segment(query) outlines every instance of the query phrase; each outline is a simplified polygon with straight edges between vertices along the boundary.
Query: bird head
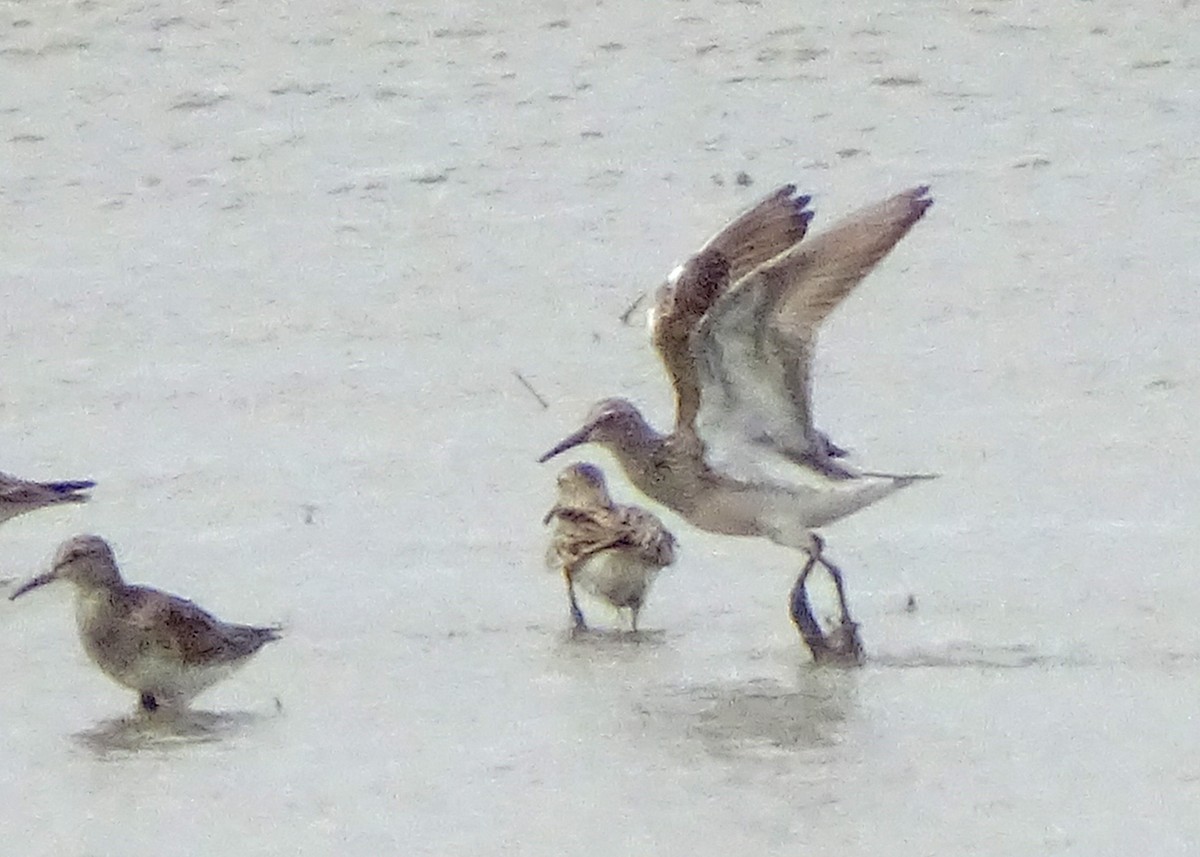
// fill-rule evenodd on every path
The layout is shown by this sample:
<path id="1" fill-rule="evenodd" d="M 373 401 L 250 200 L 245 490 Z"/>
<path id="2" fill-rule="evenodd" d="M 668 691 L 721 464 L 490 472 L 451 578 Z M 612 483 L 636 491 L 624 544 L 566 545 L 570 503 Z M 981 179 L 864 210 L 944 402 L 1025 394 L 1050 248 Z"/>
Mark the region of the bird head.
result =
<path id="1" fill-rule="evenodd" d="M 569 465 L 558 474 L 557 483 L 560 505 L 569 506 L 609 506 L 611 502 L 604 475 L 601 469 L 595 465 L 587 462 L 580 462 Z"/>
<path id="2" fill-rule="evenodd" d="M 85 588 L 96 588 L 122 583 L 113 551 L 103 538 L 93 535 L 78 535 L 62 543 L 55 555 L 50 570 L 29 580 L 16 589 L 9 597 L 13 600 L 34 589 L 57 580 L 66 580 Z"/>
<path id="3" fill-rule="evenodd" d="M 609 447 L 622 447 L 653 433 L 636 407 L 625 399 L 611 398 L 598 402 L 590 411 L 580 429 L 565 438 L 538 459 L 540 464 L 568 450 L 585 443 L 595 443 Z"/>

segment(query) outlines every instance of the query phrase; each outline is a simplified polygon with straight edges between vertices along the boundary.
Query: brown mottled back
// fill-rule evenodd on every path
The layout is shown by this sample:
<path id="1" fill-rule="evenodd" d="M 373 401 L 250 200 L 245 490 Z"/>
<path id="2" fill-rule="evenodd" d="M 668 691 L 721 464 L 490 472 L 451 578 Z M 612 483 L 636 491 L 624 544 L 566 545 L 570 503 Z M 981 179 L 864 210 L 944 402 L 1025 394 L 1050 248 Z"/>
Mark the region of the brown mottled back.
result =
<path id="1" fill-rule="evenodd" d="M 605 550 L 617 549 L 633 551 L 646 564 L 662 567 L 674 563 L 675 539 L 657 517 L 636 507 L 615 505 L 607 508 L 583 508 L 555 507 L 548 517 L 557 521 L 552 543 L 552 551 L 563 567 L 569 569 L 591 556 Z"/>
<path id="2" fill-rule="evenodd" d="M 118 595 L 125 610 L 124 619 L 147 644 L 155 646 L 177 658 L 184 664 L 207 664 L 234 661 L 247 657 L 267 643 L 279 638 L 278 629 L 234 624 L 221 621 L 192 602 L 148 587 L 127 586 Z"/>

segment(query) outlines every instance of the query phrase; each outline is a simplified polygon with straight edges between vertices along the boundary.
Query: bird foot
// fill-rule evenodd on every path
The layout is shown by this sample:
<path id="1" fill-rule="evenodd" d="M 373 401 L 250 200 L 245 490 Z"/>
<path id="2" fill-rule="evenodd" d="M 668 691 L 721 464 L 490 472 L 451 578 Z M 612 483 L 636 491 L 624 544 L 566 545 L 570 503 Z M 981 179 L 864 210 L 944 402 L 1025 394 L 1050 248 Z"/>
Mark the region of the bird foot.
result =
<path id="1" fill-rule="evenodd" d="M 806 566 L 793 588 L 790 600 L 791 617 L 797 628 L 804 643 L 812 655 L 814 663 L 842 666 L 859 666 L 865 661 L 865 654 L 858 632 L 858 625 L 844 612 L 837 625 L 827 634 L 813 613 L 807 591 L 807 578 L 812 566 Z"/>
<path id="2" fill-rule="evenodd" d="M 858 632 L 858 624 L 852 621 L 847 621 L 840 624 L 825 637 L 824 647 L 819 654 L 813 650 L 814 662 L 839 666 L 861 666 L 865 660 L 865 653 Z"/>

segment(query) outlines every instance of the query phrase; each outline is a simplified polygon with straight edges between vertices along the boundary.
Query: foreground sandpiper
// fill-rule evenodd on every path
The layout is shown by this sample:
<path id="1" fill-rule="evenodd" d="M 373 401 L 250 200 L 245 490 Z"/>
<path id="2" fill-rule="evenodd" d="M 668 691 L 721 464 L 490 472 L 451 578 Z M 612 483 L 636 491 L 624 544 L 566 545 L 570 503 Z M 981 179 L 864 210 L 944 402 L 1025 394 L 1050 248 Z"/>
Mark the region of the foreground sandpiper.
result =
<path id="1" fill-rule="evenodd" d="M 576 585 L 619 609 L 629 609 L 631 631 L 636 632 L 639 614 L 650 586 L 660 570 L 675 562 L 675 539 L 656 516 L 636 506 L 615 504 L 610 497 L 602 470 L 588 462 L 567 466 L 559 475 L 557 502 L 544 518 L 544 523 L 555 525 L 547 559 L 562 571 L 567 584 L 570 612 L 577 632 L 587 627 L 575 595 Z"/>
<path id="2" fill-rule="evenodd" d="M 111 548 L 105 540 L 95 535 L 78 535 L 64 542 L 58 549 L 51 570 L 26 582 L 10 595 L 10 601 L 44 584 L 63 579 L 75 584 L 77 625 L 84 651 L 111 679 L 138 692 L 141 708 L 150 713 L 160 708 L 180 709 L 201 692 L 234 671 L 265 644 L 279 638 L 279 628 L 231 624 L 220 621 L 190 601 L 147 587 L 124 583 Z"/>
<path id="3" fill-rule="evenodd" d="M 635 406 L 623 399 L 604 399 L 593 408 L 582 427 L 542 456 L 542 462 L 580 444 L 599 443 L 616 457 L 635 486 L 701 529 L 718 534 L 762 537 L 805 552 L 809 559 L 793 588 L 790 613 L 816 660 L 860 662 L 861 645 L 847 606 L 841 572 L 822 554 L 823 544 L 813 530 L 853 513 L 926 476 L 856 472 L 838 460 L 845 454 L 813 426 L 810 371 L 817 331 L 822 321 L 933 205 L 926 187 L 916 187 L 855 213 L 812 240 L 801 242 L 813 215 L 792 184 L 779 189 L 725 227 L 668 278 L 651 313 L 651 336 L 674 385 L 676 416 L 674 431 L 664 436 L 650 427 Z M 833 576 L 839 599 L 838 627 L 826 638 L 810 612 L 805 587 L 808 575 L 818 562 Z"/>
<path id="4" fill-rule="evenodd" d="M 0 524 L 17 516 L 46 506 L 67 503 L 83 503 L 90 499 L 89 494 L 79 493 L 96 486 L 93 481 L 87 480 L 52 482 L 37 482 L 25 480 L 0 471 Z"/>

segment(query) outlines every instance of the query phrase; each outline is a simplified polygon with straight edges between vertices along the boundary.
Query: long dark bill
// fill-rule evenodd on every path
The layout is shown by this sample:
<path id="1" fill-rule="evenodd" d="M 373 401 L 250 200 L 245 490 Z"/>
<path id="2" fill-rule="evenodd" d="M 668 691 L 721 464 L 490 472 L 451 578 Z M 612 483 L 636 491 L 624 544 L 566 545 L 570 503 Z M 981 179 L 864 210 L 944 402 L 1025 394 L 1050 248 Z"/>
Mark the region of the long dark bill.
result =
<path id="1" fill-rule="evenodd" d="M 543 463 L 569 449 L 588 442 L 593 426 L 589 424 L 565 438 L 538 459 L 538 463 Z"/>
<path id="2" fill-rule="evenodd" d="M 57 579 L 56 571 L 52 570 L 34 577 L 23 584 L 10 594 L 9 601 L 14 600 L 24 594 L 34 589 L 49 583 Z"/>

